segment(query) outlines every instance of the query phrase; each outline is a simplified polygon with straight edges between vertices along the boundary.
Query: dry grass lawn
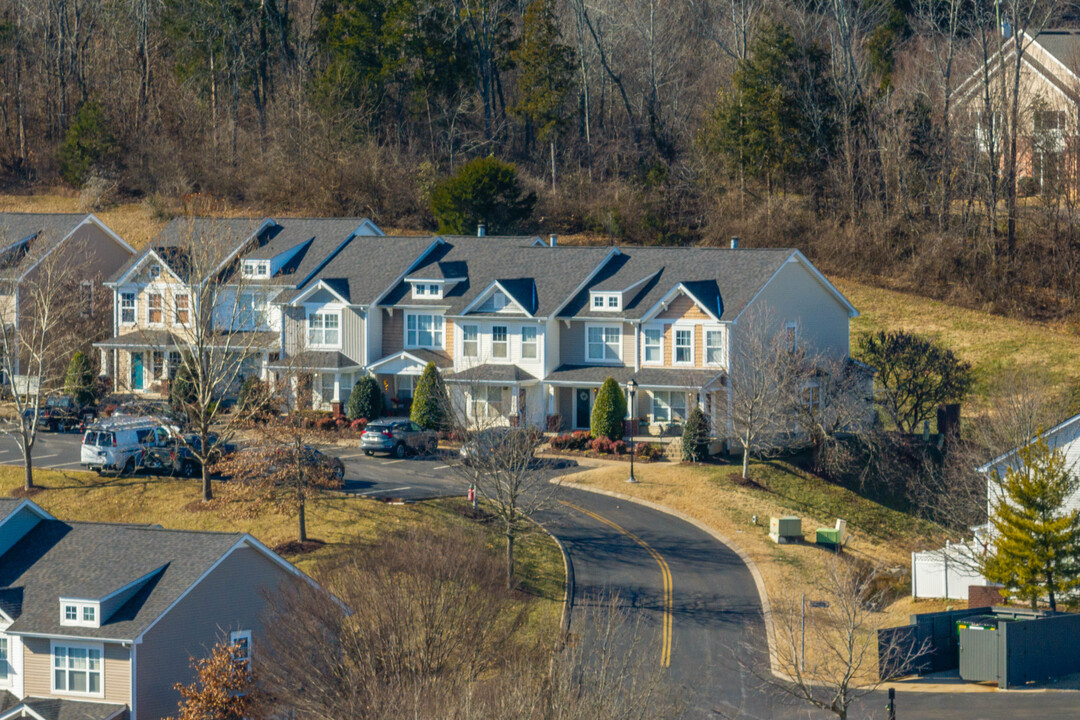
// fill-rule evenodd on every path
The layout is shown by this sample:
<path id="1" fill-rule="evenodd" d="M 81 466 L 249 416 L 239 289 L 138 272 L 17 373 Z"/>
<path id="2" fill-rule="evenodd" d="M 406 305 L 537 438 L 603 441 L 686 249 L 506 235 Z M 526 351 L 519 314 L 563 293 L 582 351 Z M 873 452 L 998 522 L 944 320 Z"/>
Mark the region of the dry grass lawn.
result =
<path id="1" fill-rule="evenodd" d="M 830 552 L 812 544 L 817 527 L 832 527 L 838 516 L 847 519 L 850 538 L 845 553 L 878 567 L 906 572 L 910 565 L 910 550 L 942 542 L 939 528 L 884 507 L 809 475 L 792 472 L 783 465 L 755 463 L 750 467 L 756 480 L 778 492 L 736 485 L 727 477 L 737 469 L 731 466 L 693 466 L 659 463 L 640 465 L 635 471 L 639 484 L 627 484 L 625 467 L 605 466 L 566 476 L 565 482 L 612 491 L 664 505 L 702 522 L 735 544 L 751 558 L 760 571 L 771 603 L 776 611 L 787 602 L 796 602 L 804 591 L 810 600 L 822 596 L 814 578 L 819 578 Z M 910 585 L 902 581 L 896 584 L 894 599 L 882 613 L 874 618 L 875 626 L 907 625 L 909 614 L 946 609 L 946 601 L 914 601 L 910 596 Z M 799 515 L 807 543 L 779 545 L 768 538 L 770 516 Z M 808 637 L 807 657 L 817 651 Z M 758 525 L 752 524 L 752 516 L 758 516 Z M 963 607 L 964 603 L 951 602 L 954 607 Z M 791 491 L 796 483 L 800 491 Z"/>
<path id="2" fill-rule="evenodd" d="M 64 472 L 36 469 L 34 482 L 45 489 L 31 499 L 60 520 L 157 524 L 169 528 L 212 531 L 247 532 L 272 548 L 296 537 L 296 519 L 271 512 L 255 518 L 236 519 L 228 507 L 212 510 L 198 509 L 199 481 L 152 477 L 108 478 L 85 472 Z M 327 544 L 313 553 L 290 558 L 300 568 L 309 572 L 319 559 L 348 549 L 355 539 L 365 544 L 379 542 L 386 534 L 413 524 L 426 527 L 465 526 L 488 535 L 487 543 L 498 558 L 502 557 L 502 540 L 491 526 L 467 519 L 461 512 L 468 503 L 461 498 L 401 505 L 391 505 L 355 497 L 333 496 L 308 508 L 308 536 L 322 540 Z M 555 637 L 561 617 L 565 575 L 561 552 L 548 535 L 538 532 L 525 536 L 517 546 L 517 567 L 523 591 L 534 598 L 528 631 L 538 637 Z M 22 468 L 5 466 L 0 467 L 0 496 L 8 496 L 22 485 Z"/>

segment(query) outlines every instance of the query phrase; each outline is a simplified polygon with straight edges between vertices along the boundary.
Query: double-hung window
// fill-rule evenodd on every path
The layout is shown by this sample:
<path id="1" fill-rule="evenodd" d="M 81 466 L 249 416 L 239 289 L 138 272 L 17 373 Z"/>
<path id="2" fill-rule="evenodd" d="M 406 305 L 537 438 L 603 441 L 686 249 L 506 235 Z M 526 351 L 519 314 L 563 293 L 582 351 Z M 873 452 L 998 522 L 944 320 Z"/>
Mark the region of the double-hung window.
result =
<path id="1" fill-rule="evenodd" d="M 177 351 L 169 351 L 168 358 L 168 367 L 169 365 L 168 374 L 170 380 L 175 379 L 181 366 L 183 363 L 183 359 L 181 353 Z"/>
<path id="2" fill-rule="evenodd" d="M 7 684 L 10 678 L 9 650 L 8 637 L 0 637 L 0 685 Z"/>
<path id="3" fill-rule="evenodd" d="M 684 421 L 686 413 L 686 393 L 679 391 L 652 391 L 652 423 L 668 423 Z"/>
<path id="4" fill-rule="evenodd" d="M 793 352 L 797 349 L 798 335 L 798 324 L 795 322 L 787 322 L 785 325 L 785 342 L 788 348 Z"/>
<path id="5" fill-rule="evenodd" d="M 230 633 L 230 643 L 232 647 L 232 652 L 233 660 L 238 664 L 244 665 L 250 673 L 251 653 L 251 632 L 248 630 L 236 631 Z"/>
<path id="6" fill-rule="evenodd" d="M 122 292 L 120 295 L 120 314 L 121 312 L 120 322 L 126 324 L 134 324 L 136 320 L 136 294 L 133 292 Z"/>
<path id="7" fill-rule="evenodd" d="M 621 360 L 621 328 L 616 326 L 589 326 L 587 330 L 587 357 L 588 361 L 613 362 Z"/>
<path id="8" fill-rule="evenodd" d="M 643 362 L 650 364 L 661 364 L 663 361 L 663 329 L 658 327 L 653 328 L 645 328 L 643 332 L 644 334 L 644 355 Z"/>
<path id="9" fill-rule="evenodd" d="M 340 345 L 340 316 L 335 312 L 316 312 L 308 315 L 308 345 L 314 347 L 336 347 Z"/>
<path id="10" fill-rule="evenodd" d="M 238 314 L 239 328 L 243 330 L 256 330 L 264 323 L 266 301 L 265 296 L 259 293 L 241 293 L 238 300 Z M 337 319 L 337 315 L 333 316 Z"/>
<path id="11" fill-rule="evenodd" d="M 151 377 L 155 380 L 164 379 L 164 375 L 165 351 L 153 351 L 151 355 Z"/>
<path id="12" fill-rule="evenodd" d="M 469 358 L 479 358 L 479 337 L 478 326 L 474 325 L 462 325 L 462 352 L 464 357 Z"/>
<path id="13" fill-rule="evenodd" d="M 721 330 L 715 329 L 705 330 L 705 352 L 706 356 L 705 360 L 707 365 L 721 365 L 723 361 L 723 335 Z"/>
<path id="14" fill-rule="evenodd" d="M 521 355 L 522 359 L 535 360 L 538 356 L 537 328 L 533 327 L 522 327 L 521 332 Z"/>
<path id="15" fill-rule="evenodd" d="M 492 326 L 492 358 L 504 359 L 508 358 L 509 354 L 508 329 L 506 326 Z"/>
<path id="16" fill-rule="evenodd" d="M 174 297 L 174 324 L 183 325 L 187 325 L 190 320 L 190 296 L 186 294 L 176 294 Z"/>
<path id="17" fill-rule="evenodd" d="M 147 321 L 151 324 L 163 324 L 163 296 L 159 293 L 149 293 L 147 296 L 148 314 Z"/>
<path id="18" fill-rule="evenodd" d="M 423 314 L 408 314 L 406 318 L 406 347 L 430 348 L 443 349 L 444 318 L 440 315 Z"/>
<path id="19" fill-rule="evenodd" d="M 502 406 L 503 388 L 499 386 L 481 386 L 476 389 L 472 396 L 472 413 L 474 418 L 496 418 L 502 414 Z"/>
<path id="20" fill-rule="evenodd" d="M 674 351 L 673 364 L 693 364 L 693 328 L 679 328 L 677 327 L 673 329 L 673 339 Z"/>
<path id="21" fill-rule="evenodd" d="M 102 649 L 98 647 L 91 647 L 68 645 L 53 645 L 53 692 L 99 696 L 103 694 L 102 669 Z"/>

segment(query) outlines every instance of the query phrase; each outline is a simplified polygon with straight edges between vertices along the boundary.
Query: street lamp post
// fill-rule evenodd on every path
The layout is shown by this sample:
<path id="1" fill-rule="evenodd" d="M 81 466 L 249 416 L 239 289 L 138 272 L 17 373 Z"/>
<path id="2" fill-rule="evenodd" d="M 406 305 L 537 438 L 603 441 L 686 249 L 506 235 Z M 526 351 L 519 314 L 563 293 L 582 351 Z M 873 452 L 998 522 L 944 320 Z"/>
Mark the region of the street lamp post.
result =
<path id="1" fill-rule="evenodd" d="M 635 380 L 632 378 L 627 382 L 628 404 L 629 409 L 627 414 L 630 419 L 630 428 L 629 432 L 630 438 L 630 475 L 627 482 L 636 484 L 637 480 L 634 474 L 634 458 L 636 446 L 634 439 L 634 412 L 636 407 L 634 401 L 637 385 Z"/>

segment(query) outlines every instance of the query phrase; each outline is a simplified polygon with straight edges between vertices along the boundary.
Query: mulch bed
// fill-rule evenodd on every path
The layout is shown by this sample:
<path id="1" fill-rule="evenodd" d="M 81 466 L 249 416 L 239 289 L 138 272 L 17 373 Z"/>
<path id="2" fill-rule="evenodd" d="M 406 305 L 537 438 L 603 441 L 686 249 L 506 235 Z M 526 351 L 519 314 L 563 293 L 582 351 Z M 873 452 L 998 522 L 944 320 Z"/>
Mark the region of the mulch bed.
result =
<path id="1" fill-rule="evenodd" d="M 44 490 L 44 488 L 35 486 L 28 490 L 21 486 L 11 490 L 11 496 L 19 498 L 28 498 L 36 496 Z"/>
<path id="2" fill-rule="evenodd" d="M 629 453 L 619 455 L 612 453 L 608 454 L 591 451 L 580 451 L 549 449 L 543 451 L 547 454 L 568 457 L 579 457 L 612 460 L 619 460 L 629 463 L 630 459 Z M 645 463 L 668 462 L 667 457 L 662 457 L 654 459 L 649 459 L 639 456 L 635 456 L 635 463 Z"/>
<path id="3" fill-rule="evenodd" d="M 728 479 L 734 484 L 741 487 L 747 487 L 761 489 L 766 489 L 758 483 L 752 478 L 743 479 L 741 471 L 728 474 Z"/>
<path id="4" fill-rule="evenodd" d="M 276 546 L 272 549 L 279 555 L 286 557 L 302 555 L 313 552 L 325 546 L 325 542 L 319 539 L 309 538 L 307 541 L 301 542 L 297 540 L 290 541 Z"/>

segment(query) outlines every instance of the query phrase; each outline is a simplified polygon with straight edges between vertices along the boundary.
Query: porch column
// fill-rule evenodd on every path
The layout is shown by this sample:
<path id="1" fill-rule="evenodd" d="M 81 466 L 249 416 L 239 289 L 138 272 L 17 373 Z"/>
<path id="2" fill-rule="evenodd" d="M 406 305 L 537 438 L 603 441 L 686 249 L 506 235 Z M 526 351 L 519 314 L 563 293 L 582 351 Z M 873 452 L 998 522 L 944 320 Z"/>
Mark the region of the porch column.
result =
<path id="1" fill-rule="evenodd" d="M 105 348 L 99 348 L 99 376 L 108 376 L 108 350 Z"/>

